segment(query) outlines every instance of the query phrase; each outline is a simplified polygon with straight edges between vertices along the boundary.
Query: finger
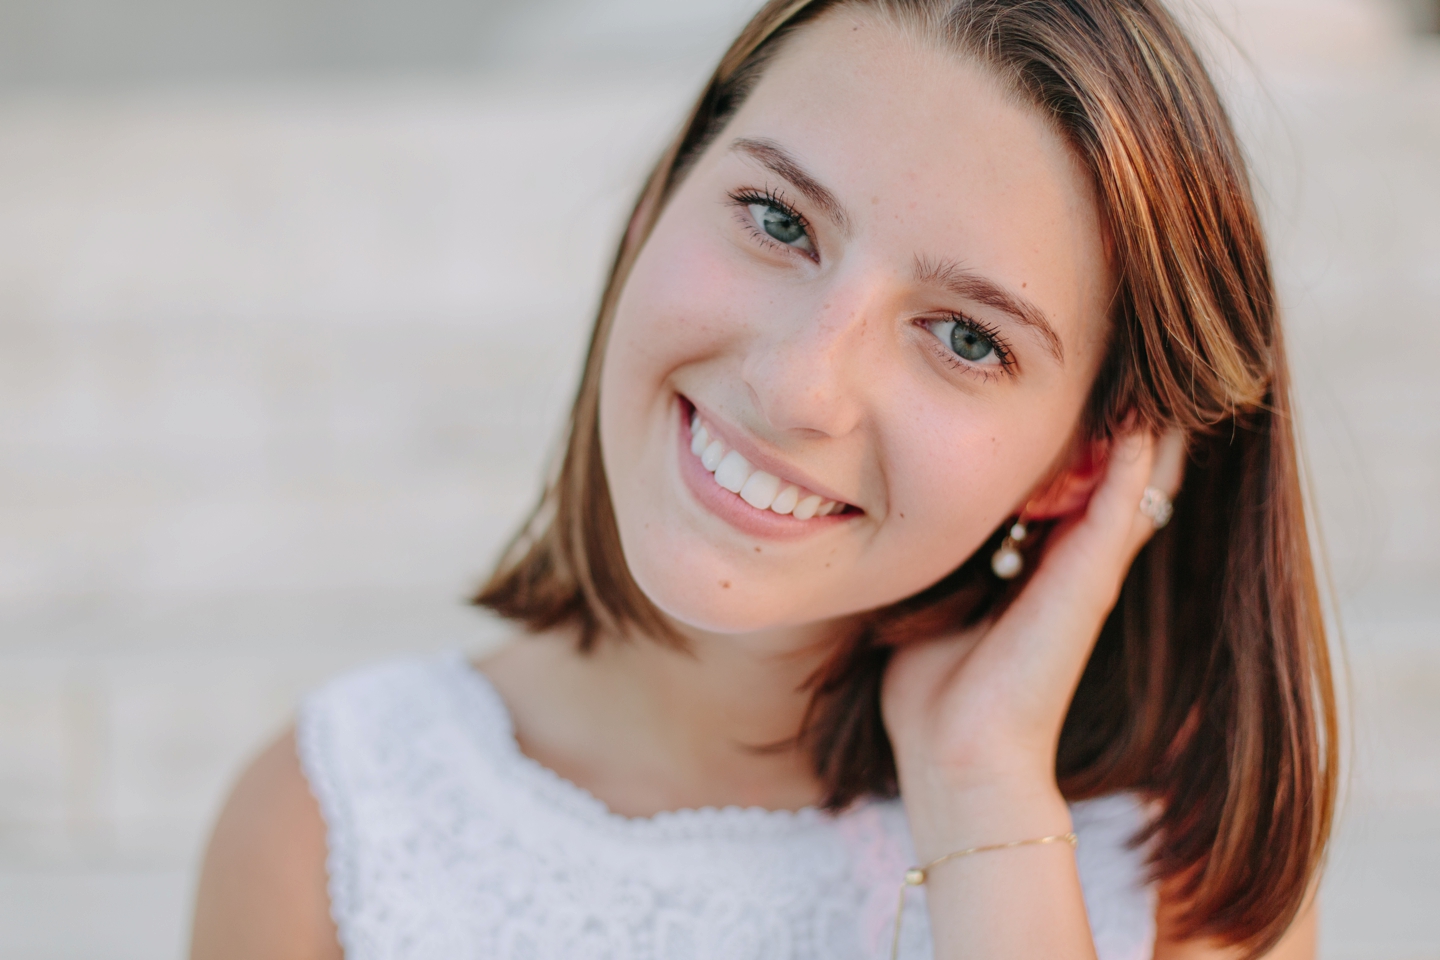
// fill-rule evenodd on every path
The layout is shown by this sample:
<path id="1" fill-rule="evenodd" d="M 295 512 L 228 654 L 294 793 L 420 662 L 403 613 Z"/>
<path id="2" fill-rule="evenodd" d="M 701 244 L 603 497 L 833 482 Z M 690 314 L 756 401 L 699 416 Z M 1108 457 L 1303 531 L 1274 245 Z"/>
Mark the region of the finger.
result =
<path id="1" fill-rule="evenodd" d="M 1144 490 L 1153 481 L 1165 491 L 1177 490 L 1183 465 L 1183 439 L 1169 435 L 1158 438 L 1145 429 L 1116 438 L 1107 457 L 1105 473 L 1080 518 L 1062 524 L 1048 543 L 1034 576 L 1004 614 L 1003 645 L 980 643 L 974 654 L 978 658 L 1007 656 L 1030 665 L 1026 681 L 1027 696 L 1063 704 L 1072 693 L 1105 617 L 1112 608 L 1136 552 L 1153 532 L 1153 522 L 1138 510 Z"/>
<path id="2" fill-rule="evenodd" d="M 1182 482 L 1187 448 L 1185 433 L 1177 428 L 1172 428 L 1159 438 L 1156 449 L 1156 454 L 1149 485 L 1161 490 L 1172 499 L 1177 496 Z"/>
<path id="3" fill-rule="evenodd" d="M 1146 490 L 1153 488 L 1172 501 L 1177 496 L 1183 477 L 1186 452 L 1186 438 L 1182 431 L 1173 428 L 1157 439 L 1154 460 L 1146 486 L 1141 493 L 1143 499 Z M 1137 499 L 1127 557 L 1127 561 L 1133 561 L 1134 557 L 1144 545 L 1158 530 L 1154 517 L 1141 511 Z"/>
<path id="4" fill-rule="evenodd" d="M 1111 448 L 1104 477 L 1094 493 L 1074 534 L 1077 545 L 1083 548 L 1089 562 L 1107 567 L 1124 560 L 1130 547 L 1141 497 L 1154 472 L 1158 450 L 1155 436 L 1144 429 L 1116 438 Z"/>
<path id="5" fill-rule="evenodd" d="M 1046 545 L 1035 574 L 970 656 L 977 668 L 988 661 L 999 661 L 993 670 L 1023 673 L 1023 698 L 1042 708 L 1062 710 L 1079 678 L 1101 624 L 1115 600 L 1129 560 L 1128 552 L 1139 500 L 1155 466 L 1156 438 L 1146 430 L 1116 438 L 1108 453 L 1103 475 L 1081 516 L 1062 522 Z M 1006 696 L 1022 696 L 1011 690 Z"/>
<path id="6" fill-rule="evenodd" d="M 1157 440 L 1147 431 L 1139 431 L 1116 439 L 1108 454 L 1104 475 L 1080 517 L 1057 528 L 1042 557 L 1034 576 L 1012 608 L 1017 617 L 1057 615 L 1063 618 L 1101 607 L 1107 608 L 1129 562 L 1141 495 L 1154 467 Z"/>

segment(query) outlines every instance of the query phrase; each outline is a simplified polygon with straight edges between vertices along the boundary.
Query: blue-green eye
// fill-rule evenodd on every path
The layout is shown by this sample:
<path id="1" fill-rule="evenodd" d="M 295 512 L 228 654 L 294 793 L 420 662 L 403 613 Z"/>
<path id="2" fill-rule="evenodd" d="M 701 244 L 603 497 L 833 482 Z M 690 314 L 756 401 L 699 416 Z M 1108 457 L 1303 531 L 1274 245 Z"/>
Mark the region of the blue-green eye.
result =
<path id="1" fill-rule="evenodd" d="M 777 198 L 768 194 L 764 196 L 752 195 L 737 197 L 744 204 L 757 229 L 773 240 L 813 255 L 814 249 L 805 219 Z"/>
<path id="2" fill-rule="evenodd" d="M 942 319 L 926 321 L 925 325 L 930 332 L 958 357 L 977 365 L 1001 365 L 1008 362 L 1008 355 L 995 337 L 972 322 L 959 317 L 952 316 Z"/>

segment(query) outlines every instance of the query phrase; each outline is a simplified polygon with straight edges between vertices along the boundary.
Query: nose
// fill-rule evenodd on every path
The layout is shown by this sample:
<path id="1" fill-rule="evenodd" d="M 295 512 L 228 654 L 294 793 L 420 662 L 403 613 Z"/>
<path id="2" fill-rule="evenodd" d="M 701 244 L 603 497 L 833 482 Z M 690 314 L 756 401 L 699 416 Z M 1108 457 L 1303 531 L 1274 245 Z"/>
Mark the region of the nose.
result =
<path id="1" fill-rule="evenodd" d="M 883 342 L 885 289 L 875 278 L 857 277 L 848 282 L 832 284 L 788 317 L 776 318 L 761 325 L 762 334 L 751 341 L 741 373 L 760 412 L 774 430 L 837 437 L 847 435 L 861 423 Z"/>

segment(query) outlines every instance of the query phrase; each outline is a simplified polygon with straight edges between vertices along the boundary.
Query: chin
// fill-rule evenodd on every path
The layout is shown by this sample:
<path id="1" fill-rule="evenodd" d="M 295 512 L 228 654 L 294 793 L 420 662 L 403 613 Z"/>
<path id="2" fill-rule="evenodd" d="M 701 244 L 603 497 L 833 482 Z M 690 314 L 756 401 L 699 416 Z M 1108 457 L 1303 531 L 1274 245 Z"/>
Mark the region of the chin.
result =
<path id="1" fill-rule="evenodd" d="M 666 616 L 686 627 L 721 634 L 738 634 L 818 622 L 838 616 L 850 611 L 828 610 L 820 598 L 805 595 L 801 585 L 786 577 L 777 578 L 772 571 L 737 570 L 735 565 L 714 557 L 703 559 L 695 555 L 705 548 L 681 550 L 630 550 L 627 545 L 625 552 L 630 573 L 648 600 Z"/>
<path id="2" fill-rule="evenodd" d="M 712 554 L 709 544 L 690 543 L 682 549 L 671 543 L 668 549 L 653 543 L 645 546 L 659 549 L 625 549 L 628 567 L 639 589 L 658 610 L 680 626 L 713 634 L 737 635 L 818 625 L 891 605 L 925 589 L 930 583 L 899 582 L 881 577 L 855 575 L 825 578 L 799 576 L 794 572 L 806 565 L 789 563 L 760 568 Z"/>

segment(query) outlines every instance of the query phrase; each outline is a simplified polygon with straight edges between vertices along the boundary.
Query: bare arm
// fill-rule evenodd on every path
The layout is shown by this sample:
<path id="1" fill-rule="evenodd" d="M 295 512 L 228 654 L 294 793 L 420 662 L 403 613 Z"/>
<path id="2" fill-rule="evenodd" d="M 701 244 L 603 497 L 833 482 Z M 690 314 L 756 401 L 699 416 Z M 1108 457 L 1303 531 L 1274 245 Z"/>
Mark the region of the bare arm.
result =
<path id="1" fill-rule="evenodd" d="M 958 635 L 901 646 L 888 666 L 881 701 L 895 754 L 899 782 L 920 863 L 975 846 L 1057 836 L 1071 831 L 1071 817 L 1055 778 L 1055 758 L 1064 715 L 1102 625 L 1117 598 L 1130 562 L 1155 529 L 1149 517 L 1139 512 L 1143 489 L 1151 484 L 1172 496 L 1179 486 L 1185 448 L 1178 433 L 1161 439 L 1134 433 L 1108 449 L 1104 475 L 1079 511 L 1060 521 L 1030 581 L 997 620 Z M 1070 844 L 1050 843 L 967 856 L 940 864 L 926 882 L 936 958 L 979 960 L 1044 957 L 1048 960 L 1096 960 L 1075 861 Z"/>
<path id="2" fill-rule="evenodd" d="M 1159 442 L 1144 440 L 1111 457 L 1105 476 L 1079 520 L 1061 530 L 1026 590 L 996 623 L 975 633 L 898 650 L 886 678 L 885 707 L 904 798 L 920 860 L 976 845 L 1060 834 L 1071 829 L 1068 811 L 1053 775 L 1060 724 L 1099 629 L 1117 594 L 1126 569 L 1153 529 L 1137 509 L 1143 487 L 1152 483 L 1172 496 L 1179 487 L 1184 448 L 1174 433 Z M 1063 843 L 965 857 L 939 866 L 927 883 L 937 957 L 1045 957 L 1049 960 L 1091 960 L 1095 957 L 1072 850 Z M 1176 891 L 1161 890 L 1155 960 L 1241 960 L 1240 951 L 1202 941 L 1176 939 Z M 1266 960 L 1315 960 L 1316 913 L 1313 898 Z"/>
<path id="3" fill-rule="evenodd" d="M 206 853 L 199 882 L 190 953 L 191 960 L 338 960 L 343 956 L 330 915 L 326 883 L 324 822 L 298 761 L 293 729 L 274 741 L 243 773 L 222 810 Z"/>

